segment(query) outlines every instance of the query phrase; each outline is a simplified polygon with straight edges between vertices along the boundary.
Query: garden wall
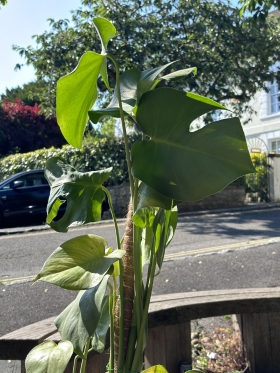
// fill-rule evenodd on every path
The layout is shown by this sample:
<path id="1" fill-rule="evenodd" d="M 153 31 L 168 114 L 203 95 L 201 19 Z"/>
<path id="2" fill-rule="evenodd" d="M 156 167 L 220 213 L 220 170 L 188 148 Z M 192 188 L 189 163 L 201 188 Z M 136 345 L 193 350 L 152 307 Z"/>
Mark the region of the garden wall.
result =
<path id="1" fill-rule="evenodd" d="M 245 195 L 245 187 L 235 186 L 228 186 L 223 190 L 202 200 L 195 202 L 187 202 L 181 203 L 178 207 L 179 212 L 195 211 L 225 208 L 232 207 L 236 207 L 244 205 Z M 123 184 L 115 186 L 108 187 L 111 194 L 116 215 L 119 217 L 125 217 L 127 212 L 127 207 L 129 199 L 129 183 L 123 183 Z M 110 213 L 105 211 L 104 218 L 110 218 Z"/>

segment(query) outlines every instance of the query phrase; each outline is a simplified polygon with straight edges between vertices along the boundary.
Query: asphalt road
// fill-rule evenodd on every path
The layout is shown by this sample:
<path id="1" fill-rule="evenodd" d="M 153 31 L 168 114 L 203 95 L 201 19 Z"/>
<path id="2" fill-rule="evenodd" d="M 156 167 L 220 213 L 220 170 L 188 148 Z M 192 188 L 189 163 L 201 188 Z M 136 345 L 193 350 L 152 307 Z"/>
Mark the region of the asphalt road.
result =
<path id="1" fill-rule="evenodd" d="M 161 272 L 155 279 L 153 294 L 218 289 L 256 287 L 271 287 L 280 285 L 280 207 L 274 209 L 205 215 L 180 216 L 177 231 L 171 245 L 167 248 L 164 265 Z M 72 230 L 66 234 L 59 234 L 50 230 L 4 236 L 0 236 L 0 296 L 0 336 L 26 325 L 60 313 L 76 297 L 76 292 L 64 290 L 47 283 L 39 282 L 32 285 L 32 279 L 41 268 L 44 262 L 54 249 L 67 240 L 78 235 L 92 233 L 104 236 L 110 245 L 114 245 L 114 232 L 112 224 L 101 224 Z M 0 362 L 0 373 L 17 372 L 19 368 L 18 364 L 4 362 Z M 120 223 L 121 234 L 124 228 L 124 223 Z"/>

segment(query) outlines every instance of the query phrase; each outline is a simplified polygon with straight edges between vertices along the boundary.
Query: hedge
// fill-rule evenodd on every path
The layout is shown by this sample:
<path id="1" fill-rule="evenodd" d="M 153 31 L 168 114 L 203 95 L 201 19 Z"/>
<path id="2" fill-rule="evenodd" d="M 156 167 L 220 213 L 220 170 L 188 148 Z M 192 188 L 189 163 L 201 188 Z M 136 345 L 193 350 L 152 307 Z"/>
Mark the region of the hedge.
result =
<path id="1" fill-rule="evenodd" d="M 3 180 L 12 175 L 19 172 L 34 169 L 45 168 L 45 164 L 48 159 L 54 156 L 61 156 L 69 163 L 78 170 L 83 172 L 113 167 L 110 179 L 108 180 L 107 185 L 117 185 L 129 180 L 128 179 L 128 175 L 125 157 L 125 152 L 123 140 L 120 138 L 98 138 L 93 141 L 93 143 L 85 146 L 81 149 L 77 149 L 67 145 L 64 146 L 60 149 L 51 148 L 47 149 L 42 149 L 27 153 L 21 154 L 16 154 L 0 159 L 0 180 Z M 130 137 L 131 146 L 137 139 L 137 136 Z"/>

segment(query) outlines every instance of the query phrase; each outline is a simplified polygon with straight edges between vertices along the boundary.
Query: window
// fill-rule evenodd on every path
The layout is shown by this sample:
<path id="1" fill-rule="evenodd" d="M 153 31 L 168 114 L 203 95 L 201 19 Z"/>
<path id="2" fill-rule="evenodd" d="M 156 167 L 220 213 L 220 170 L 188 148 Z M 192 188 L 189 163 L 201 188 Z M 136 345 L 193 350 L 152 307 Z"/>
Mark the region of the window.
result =
<path id="1" fill-rule="evenodd" d="M 270 85 L 270 114 L 272 114 L 276 113 L 280 111 L 280 91 L 277 83 L 275 82 L 271 84 Z"/>
<path id="2" fill-rule="evenodd" d="M 276 139 L 278 140 L 272 140 L 271 143 L 271 152 L 276 154 L 280 154 L 280 139 Z"/>
<path id="3" fill-rule="evenodd" d="M 14 181 L 23 181 L 24 185 L 24 187 L 37 186 L 47 185 L 48 183 L 44 176 L 44 173 L 40 173 L 32 173 L 24 175 L 6 184 L 1 188 L 4 190 L 6 190 L 11 189 Z"/>

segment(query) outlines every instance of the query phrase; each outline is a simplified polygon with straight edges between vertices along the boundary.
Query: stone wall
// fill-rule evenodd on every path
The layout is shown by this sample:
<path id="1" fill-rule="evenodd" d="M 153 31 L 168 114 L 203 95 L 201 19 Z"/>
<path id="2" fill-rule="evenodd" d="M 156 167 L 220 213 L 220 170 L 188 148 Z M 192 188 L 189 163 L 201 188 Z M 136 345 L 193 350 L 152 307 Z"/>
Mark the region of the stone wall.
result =
<path id="1" fill-rule="evenodd" d="M 221 191 L 213 195 L 207 197 L 199 201 L 193 202 L 185 202 L 181 203 L 178 207 L 179 212 L 194 211 L 215 209 L 228 208 L 232 207 L 236 207 L 244 205 L 245 197 L 245 187 L 229 186 Z"/>
<path id="2" fill-rule="evenodd" d="M 194 211 L 216 209 L 232 207 L 236 207 L 244 205 L 245 197 L 245 187 L 229 186 L 223 190 L 218 193 L 205 198 L 202 200 L 195 202 L 187 202 L 181 203 L 178 207 L 179 212 Z M 127 205 L 128 207 L 130 189 L 128 182 L 117 186 L 108 187 L 112 197 L 114 209 L 117 217 L 125 217 L 127 213 Z M 110 218 L 110 211 L 105 212 L 103 218 Z"/>

